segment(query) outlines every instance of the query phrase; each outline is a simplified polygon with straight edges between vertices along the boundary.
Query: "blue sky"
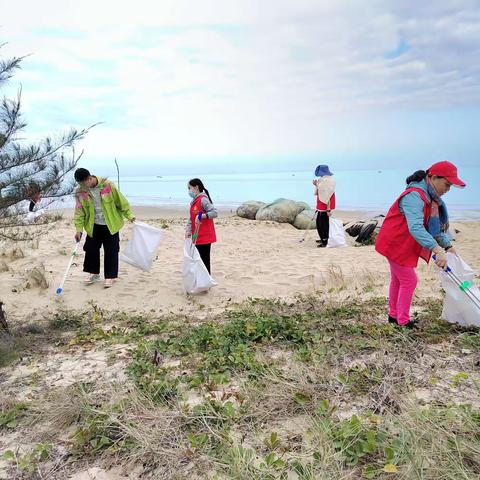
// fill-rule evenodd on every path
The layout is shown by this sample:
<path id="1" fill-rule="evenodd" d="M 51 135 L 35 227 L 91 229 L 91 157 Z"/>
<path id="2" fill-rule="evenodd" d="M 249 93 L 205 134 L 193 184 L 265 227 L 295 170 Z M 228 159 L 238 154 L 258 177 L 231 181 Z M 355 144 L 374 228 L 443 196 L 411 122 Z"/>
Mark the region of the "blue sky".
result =
<path id="1" fill-rule="evenodd" d="M 140 1 L 126 5 L 111 1 L 81 2 L 49 0 L 41 2 L 22 1 L 2 7 L 0 38 L 9 44 L 0 50 L 1 56 L 30 54 L 7 90 L 12 95 L 22 84 L 24 112 L 28 125 L 25 135 L 34 138 L 73 126 L 80 128 L 101 121 L 83 143 L 85 166 L 105 170 L 117 156 L 125 173 L 152 172 L 223 171 L 285 169 L 300 170 L 319 163 L 333 163 L 336 169 L 404 167 L 422 168 L 445 157 L 461 165 L 479 165 L 480 139 L 480 3 L 468 0 L 418 1 L 407 0 L 375 1 L 191 0 Z"/>

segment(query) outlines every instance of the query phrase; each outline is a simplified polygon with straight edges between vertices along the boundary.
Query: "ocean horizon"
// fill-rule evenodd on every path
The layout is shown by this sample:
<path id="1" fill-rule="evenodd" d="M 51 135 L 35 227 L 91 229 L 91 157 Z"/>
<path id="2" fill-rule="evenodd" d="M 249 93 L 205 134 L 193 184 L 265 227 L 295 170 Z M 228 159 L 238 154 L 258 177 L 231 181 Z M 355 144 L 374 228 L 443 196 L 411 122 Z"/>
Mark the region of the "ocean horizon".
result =
<path id="1" fill-rule="evenodd" d="M 313 209 L 315 205 L 312 181 L 314 177 L 310 171 L 293 171 L 287 172 L 216 174 L 195 175 L 135 176 L 120 177 L 120 189 L 133 206 L 163 206 L 176 207 L 187 206 L 190 200 L 187 193 L 187 183 L 190 178 L 197 177 L 201 178 L 211 195 L 213 202 L 220 208 L 235 208 L 247 200 L 256 200 L 269 203 L 279 198 L 287 198 L 308 203 Z M 411 169 L 396 169 L 394 170 L 348 170 L 333 172 L 337 185 L 336 193 L 338 210 L 350 210 L 377 213 L 384 213 L 405 187 L 405 178 L 412 173 Z M 480 218 L 480 197 L 478 193 L 480 185 L 480 167 L 466 167 L 458 170 L 461 177 L 468 185 L 463 189 L 454 188 L 444 197 L 452 218 Z M 117 177 L 112 175 L 108 177 L 117 183 Z"/>

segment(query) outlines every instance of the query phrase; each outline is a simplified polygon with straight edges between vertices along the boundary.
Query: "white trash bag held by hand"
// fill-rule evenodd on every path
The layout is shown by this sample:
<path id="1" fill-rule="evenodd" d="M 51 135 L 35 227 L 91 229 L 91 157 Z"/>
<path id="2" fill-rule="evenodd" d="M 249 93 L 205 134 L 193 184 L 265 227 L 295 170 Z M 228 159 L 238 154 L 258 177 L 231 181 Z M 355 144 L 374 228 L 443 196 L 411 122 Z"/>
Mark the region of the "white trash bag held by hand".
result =
<path id="1" fill-rule="evenodd" d="M 121 260 L 133 266 L 146 271 L 150 271 L 155 258 L 156 252 L 160 243 L 162 234 L 161 230 L 145 223 L 136 221 L 135 220 L 131 238 L 121 254 L 120 255 Z"/>
<path id="2" fill-rule="evenodd" d="M 471 267 L 457 255 L 447 252 L 447 264 L 448 268 L 445 270 L 440 270 L 440 274 L 442 286 L 445 291 L 445 296 L 442 314 L 442 318 L 451 323 L 456 323 L 466 326 L 480 326 L 480 291 L 475 282 L 475 274 Z"/>
<path id="3" fill-rule="evenodd" d="M 203 262 L 197 249 L 193 243 L 191 238 L 186 238 L 184 245 L 184 257 L 182 273 L 183 273 L 183 283 L 185 291 L 189 294 L 197 294 L 208 290 L 217 284 L 210 275 L 204 263 Z"/>
<path id="4" fill-rule="evenodd" d="M 334 218 L 329 218 L 329 237 L 327 245 L 327 248 L 343 247 L 348 245 L 345 239 L 345 234 L 344 230 L 343 223 L 340 219 Z"/>

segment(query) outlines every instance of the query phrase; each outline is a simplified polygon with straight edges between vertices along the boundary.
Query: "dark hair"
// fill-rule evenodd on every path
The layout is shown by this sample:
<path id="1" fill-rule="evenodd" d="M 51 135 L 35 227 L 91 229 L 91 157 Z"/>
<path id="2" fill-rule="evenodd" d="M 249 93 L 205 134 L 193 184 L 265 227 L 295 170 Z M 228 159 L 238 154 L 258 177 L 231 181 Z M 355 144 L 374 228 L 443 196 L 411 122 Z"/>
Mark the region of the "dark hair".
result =
<path id="1" fill-rule="evenodd" d="M 28 196 L 32 196 L 41 192 L 40 186 L 36 183 L 32 181 L 33 182 L 30 182 L 27 188 L 27 194 Z"/>
<path id="2" fill-rule="evenodd" d="M 203 183 L 200 179 L 196 178 L 189 180 L 189 185 L 191 185 L 193 187 L 198 187 L 200 192 L 205 192 L 211 202 L 213 203 L 213 202 L 210 195 L 208 191 L 205 187 Z"/>
<path id="3" fill-rule="evenodd" d="M 413 173 L 413 174 L 406 178 L 406 183 L 407 185 L 413 182 L 419 182 L 425 179 L 428 175 L 428 170 L 426 171 L 422 170 L 418 170 Z"/>
<path id="4" fill-rule="evenodd" d="M 90 173 L 87 169 L 83 168 L 79 168 L 75 171 L 74 176 L 75 180 L 78 182 L 82 182 L 85 180 L 90 176 L 92 175 Z"/>

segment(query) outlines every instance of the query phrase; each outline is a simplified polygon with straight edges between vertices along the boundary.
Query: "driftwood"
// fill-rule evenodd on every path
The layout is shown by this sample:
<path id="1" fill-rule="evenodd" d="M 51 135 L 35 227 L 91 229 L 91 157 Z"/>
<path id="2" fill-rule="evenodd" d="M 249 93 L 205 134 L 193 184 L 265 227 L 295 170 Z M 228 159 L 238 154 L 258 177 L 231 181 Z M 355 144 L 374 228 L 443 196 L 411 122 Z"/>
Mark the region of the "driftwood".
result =
<path id="1" fill-rule="evenodd" d="M 0 329 L 4 330 L 5 332 L 10 333 L 9 327 L 6 319 L 5 314 L 3 310 L 3 302 L 0 301 Z"/>
<path id="2" fill-rule="evenodd" d="M 380 217 L 377 217 L 368 221 L 359 221 L 348 224 L 345 230 L 351 237 L 356 237 L 356 242 L 361 245 L 369 245 L 375 242 L 376 235 L 379 229 L 379 221 Z"/>

